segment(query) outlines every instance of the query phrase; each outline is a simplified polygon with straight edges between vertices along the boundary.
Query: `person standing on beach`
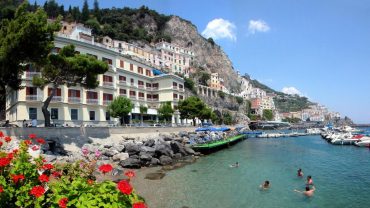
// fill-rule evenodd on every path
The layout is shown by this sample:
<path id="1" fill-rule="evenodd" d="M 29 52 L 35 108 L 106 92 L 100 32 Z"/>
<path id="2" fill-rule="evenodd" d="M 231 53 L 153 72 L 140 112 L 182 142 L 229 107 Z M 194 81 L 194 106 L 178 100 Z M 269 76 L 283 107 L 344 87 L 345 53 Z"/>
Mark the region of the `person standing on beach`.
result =
<path id="1" fill-rule="evenodd" d="M 316 190 L 314 186 L 312 186 L 311 190 L 309 186 L 306 186 L 305 191 L 300 191 L 295 189 L 294 191 L 300 193 L 301 193 L 308 197 L 312 197 L 315 191 Z"/>
<path id="2" fill-rule="evenodd" d="M 303 173 L 301 168 L 299 168 L 297 172 L 297 176 L 299 177 L 303 177 L 304 174 Z"/>

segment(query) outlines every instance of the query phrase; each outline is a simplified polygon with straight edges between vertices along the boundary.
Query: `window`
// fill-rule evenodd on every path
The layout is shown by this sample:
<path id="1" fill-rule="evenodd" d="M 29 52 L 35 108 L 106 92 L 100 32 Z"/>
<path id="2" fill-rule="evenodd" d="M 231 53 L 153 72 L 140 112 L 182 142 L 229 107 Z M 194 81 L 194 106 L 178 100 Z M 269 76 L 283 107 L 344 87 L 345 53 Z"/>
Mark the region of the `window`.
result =
<path id="1" fill-rule="evenodd" d="M 144 93 L 142 92 L 137 93 L 139 94 L 139 97 L 144 98 Z"/>
<path id="2" fill-rule="evenodd" d="M 71 120 L 78 120 L 78 109 L 71 109 Z"/>
<path id="3" fill-rule="evenodd" d="M 26 87 L 26 95 L 37 95 L 37 88 L 35 87 Z"/>
<path id="4" fill-rule="evenodd" d="M 134 79 L 132 78 L 130 79 L 131 85 L 134 85 Z"/>
<path id="5" fill-rule="evenodd" d="M 136 92 L 134 91 L 130 91 L 130 96 L 136 96 Z"/>
<path id="6" fill-rule="evenodd" d="M 146 83 L 146 88 L 151 88 L 152 84 L 151 86 L 151 83 Z"/>
<path id="7" fill-rule="evenodd" d="M 91 121 L 94 121 L 95 119 L 95 111 L 89 111 L 89 117 Z"/>
<path id="8" fill-rule="evenodd" d="M 87 91 L 86 95 L 87 97 L 85 98 L 90 99 L 98 99 L 98 95 L 97 92 L 89 91 Z"/>
<path id="9" fill-rule="evenodd" d="M 177 87 L 177 83 L 175 82 L 173 82 L 173 87 Z"/>
<path id="10" fill-rule="evenodd" d="M 146 72 L 146 76 L 151 76 L 151 71 L 147 69 Z"/>
<path id="11" fill-rule="evenodd" d="M 130 71 L 133 71 L 133 64 L 130 64 Z"/>
<path id="12" fill-rule="evenodd" d="M 119 81 L 122 82 L 126 82 L 126 77 L 125 76 L 121 76 L 120 74 L 119 79 Z"/>
<path id="13" fill-rule="evenodd" d="M 104 75 L 103 76 L 103 82 L 113 82 L 113 77 L 112 76 Z"/>
<path id="14" fill-rule="evenodd" d="M 124 61 L 122 60 L 120 60 L 120 68 L 124 68 Z"/>
<path id="15" fill-rule="evenodd" d="M 183 95 L 180 95 L 179 98 L 181 100 L 183 100 Z"/>
<path id="16" fill-rule="evenodd" d="M 51 108 L 51 119 L 58 119 L 58 109 L 56 108 Z"/>
<path id="17" fill-rule="evenodd" d="M 110 59 L 103 57 L 102 60 L 110 65 L 112 65 L 112 59 Z"/>
<path id="18" fill-rule="evenodd" d="M 126 95 L 127 94 L 127 90 L 125 89 L 120 89 L 120 95 Z"/>
<path id="19" fill-rule="evenodd" d="M 107 111 L 105 115 L 106 117 L 106 121 L 110 121 L 110 113 Z"/>
<path id="20" fill-rule="evenodd" d="M 69 89 L 68 92 L 68 97 L 75 97 L 80 98 L 80 90 Z"/>
<path id="21" fill-rule="evenodd" d="M 97 59 L 98 58 L 97 55 L 95 55 L 87 53 L 87 55 L 91 56 Z"/>
<path id="22" fill-rule="evenodd" d="M 55 92 L 54 96 L 61 96 L 61 89 L 59 88 L 57 88 Z M 50 96 L 52 92 L 52 88 L 49 87 L 48 90 L 48 96 Z"/>
<path id="23" fill-rule="evenodd" d="M 139 88 L 141 86 L 144 86 L 144 82 L 139 80 L 138 81 Z"/>
<path id="24" fill-rule="evenodd" d="M 147 94 L 147 99 L 151 99 L 152 97 L 152 95 L 151 94 Z"/>
<path id="25" fill-rule="evenodd" d="M 121 48 L 122 48 L 122 43 L 118 43 L 118 47 Z"/>
<path id="26" fill-rule="evenodd" d="M 142 67 L 138 67 L 138 73 L 143 74 L 143 68 Z"/>
<path id="27" fill-rule="evenodd" d="M 29 119 L 31 120 L 36 119 L 37 121 L 37 108 L 29 108 Z"/>
<path id="28" fill-rule="evenodd" d="M 113 95 L 112 94 L 104 93 L 103 94 L 103 100 L 106 101 L 112 101 L 113 99 Z"/>
<path id="29" fill-rule="evenodd" d="M 183 89 L 183 85 L 179 84 L 179 88 L 182 89 Z"/>
<path id="30" fill-rule="evenodd" d="M 158 88 L 159 86 L 159 84 L 157 83 L 153 83 L 152 86 L 154 88 Z"/>
<path id="31" fill-rule="evenodd" d="M 173 97 L 175 99 L 179 98 L 178 97 L 178 94 L 175 94 L 174 92 Z"/>

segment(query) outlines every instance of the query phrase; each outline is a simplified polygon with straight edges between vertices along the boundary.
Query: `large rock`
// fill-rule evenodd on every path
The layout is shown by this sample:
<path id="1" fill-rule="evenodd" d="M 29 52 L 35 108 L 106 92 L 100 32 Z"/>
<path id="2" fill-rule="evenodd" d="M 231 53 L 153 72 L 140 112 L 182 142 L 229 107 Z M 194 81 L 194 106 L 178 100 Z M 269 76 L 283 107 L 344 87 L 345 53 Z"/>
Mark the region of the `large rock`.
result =
<path id="1" fill-rule="evenodd" d="M 180 137 L 188 136 L 190 134 L 188 132 L 184 131 L 180 131 L 179 134 Z"/>
<path id="2" fill-rule="evenodd" d="M 112 149 L 108 149 L 104 150 L 102 154 L 105 156 L 110 157 L 112 157 L 120 152 L 116 151 L 118 150 Z"/>
<path id="3" fill-rule="evenodd" d="M 129 158 L 127 159 L 122 161 L 118 164 L 120 165 L 124 168 L 132 168 L 136 169 L 141 168 L 140 161 L 139 159 Z"/>
<path id="4" fill-rule="evenodd" d="M 162 156 L 163 155 L 167 155 L 165 156 L 171 157 L 173 156 L 173 152 L 169 146 L 164 144 L 157 144 L 154 146 L 156 155 L 158 155 L 158 157 Z"/>
<path id="5" fill-rule="evenodd" d="M 195 153 L 195 152 L 192 148 L 188 147 L 185 146 L 184 149 L 188 154 L 194 155 Z"/>
<path id="6" fill-rule="evenodd" d="M 111 148 L 112 149 L 114 149 L 118 151 L 119 152 L 124 152 L 125 148 L 125 147 L 126 146 L 122 145 L 118 144 L 120 145 L 116 145 Z"/>
<path id="7" fill-rule="evenodd" d="M 154 139 L 150 139 L 146 141 L 145 140 L 144 146 L 153 147 L 155 144 L 155 140 Z"/>
<path id="8" fill-rule="evenodd" d="M 160 164 L 163 165 L 168 165 L 172 163 L 172 161 L 171 157 L 164 155 L 163 155 L 158 159 L 160 160 Z"/>
<path id="9" fill-rule="evenodd" d="M 133 155 L 138 154 L 140 151 L 140 146 L 135 144 L 129 144 L 127 145 L 126 146 L 126 151 L 130 156 Z"/>
<path id="10" fill-rule="evenodd" d="M 174 141 L 170 143 L 171 148 L 172 150 L 175 154 L 177 153 L 181 153 L 183 155 L 187 155 L 186 151 L 184 150 L 184 146 L 181 144 L 177 142 Z"/>
<path id="11" fill-rule="evenodd" d="M 114 160 L 112 161 L 121 161 L 125 160 L 129 158 L 129 154 L 127 153 L 119 153 L 115 155 L 114 155 L 112 159 Z"/>
<path id="12" fill-rule="evenodd" d="M 140 160 L 145 161 L 151 161 L 152 157 L 151 155 L 147 154 L 144 154 L 140 155 Z"/>
<path id="13" fill-rule="evenodd" d="M 148 155 L 154 156 L 155 154 L 155 148 L 146 146 L 141 146 L 140 153 L 140 155 L 145 154 L 150 154 Z"/>
<path id="14" fill-rule="evenodd" d="M 155 166 L 160 164 L 160 160 L 156 158 L 152 158 L 150 162 L 150 166 L 151 165 Z"/>

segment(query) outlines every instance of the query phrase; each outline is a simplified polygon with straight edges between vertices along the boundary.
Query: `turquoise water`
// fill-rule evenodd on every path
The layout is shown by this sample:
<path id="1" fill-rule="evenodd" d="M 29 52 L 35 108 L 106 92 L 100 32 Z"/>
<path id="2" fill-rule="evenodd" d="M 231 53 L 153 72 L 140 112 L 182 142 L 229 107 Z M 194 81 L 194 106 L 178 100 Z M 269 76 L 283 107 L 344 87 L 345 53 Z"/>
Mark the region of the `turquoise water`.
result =
<path id="1" fill-rule="evenodd" d="M 195 163 L 169 172 L 162 180 L 145 182 L 146 188 L 142 193 L 147 199 L 151 208 L 180 208 L 185 206 L 192 208 L 221 208 L 234 207 L 238 208 L 257 207 L 370 207 L 367 197 L 370 193 L 370 149 L 351 146 L 335 146 L 328 143 L 319 136 L 300 137 L 269 139 L 261 139 L 251 138 L 237 144 L 230 148 L 202 158 Z M 295 189 L 304 190 L 305 178 L 297 178 L 296 173 L 298 168 L 302 168 L 305 176 L 311 175 L 317 190 L 312 198 L 307 198 L 300 194 L 293 191 Z M 271 189 L 267 191 L 259 191 L 259 185 L 265 180 L 270 180 Z M 239 168 L 230 168 L 229 165 L 237 161 L 241 164 Z"/>

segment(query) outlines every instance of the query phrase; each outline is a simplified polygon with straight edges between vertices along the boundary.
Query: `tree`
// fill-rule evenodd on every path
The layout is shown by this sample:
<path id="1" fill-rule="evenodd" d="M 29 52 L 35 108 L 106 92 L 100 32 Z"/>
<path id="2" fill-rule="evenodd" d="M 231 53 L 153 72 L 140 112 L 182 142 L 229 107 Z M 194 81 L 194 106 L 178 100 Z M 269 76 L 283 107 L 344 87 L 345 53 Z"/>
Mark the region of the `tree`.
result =
<path id="1" fill-rule="evenodd" d="M 273 116 L 273 111 L 270 109 L 264 109 L 263 112 L 262 116 L 264 120 L 268 120 L 269 121 L 273 120 L 274 114 Z"/>
<path id="2" fill-rule="evenodd" d="M 237 102 L 239 105 L 243 103 L 243 98 L 238 96 L 235 97 L 235 98 Z"/>
<path id="3" fill-rule="evenodd" d="M 211 77 L 209 73 L 205 72 L 201 72 L 203 71 L 199 72 L 199 80 L 198 80 L 201 85 L 203 85 L 207 86 L 208 84 L 208 82 Z"/>
<path id="4" fill-rule="evenodd" d="M 89 19 L 89 8 L 87 0 L 84 0 L 82 11 L 81 15 L 81 19 L 84 23 L 85 22 Z"/>
<path id="5" fill-rule="evenodd" d="M 123 118 L 127 116 L 132 110 L 134 106 L 130 99 L 126 98 L 127 97 L 118 96 L 111 102 L 107 109 L 111 116 L 115 118 L 120 118 L 120 123 L 122 126 L 124 118 L 123 120 Z"/>
<path id="6" fill-rule="evenodd" d="M 206 106 L 204 108 L 200 110 L 198 116 L 197 116 L 203 123 L 206 118 L 207 120 L 212 118 L 212 113 L 213 113 L 212 109 Z"/>
<path id="7" fill-rule="evenodd" d="M 224 124 L 229 125 L 233 124 L 233 119 L 230 113 L 228 112 L 224 112 L 223 114 L 223 118 Z"/>
<path id="8" fill-rule="evenodd" d="M 195 94 L 196 94 L 195 86 L 194 85 L 194 81 L 192 79 L 184 77 L 184 87 L 188 89 Z"/>
<path id="9" fill-rule="evenodd" d="M 101 18 L 100 14 L 100 10 L 98 0 L 94 0 L 93 9 L 93 13 L 95 17 L 99 22 L 100 20 L 100 16 Z"/>
<path id="10" fill-rule="evenodd" d="M 165 120 L 166 123 L 168 118 L 169 121 L 170 120 L 174 112 L 174 111 L 171 105 L 171 102 L 165 102 L 161 104 L 158 110 L 158 112 L 159 116 Z"/>
<path id="11" fill-rule="evenodd" d="M 59 30 L 60 26 L 58 22 L 52 23 L 48 23 L 46 13 L 40 8 L 35 11 L 37 12 L 27 12 L 28 2 L 26 1 L 18 7 L 14 14 L 15 15 L 5 15 L 1 14 L 2 18 L 0 24 L 0 107 L 0 111 L 5 108 L 5 92 L 6 86 L 15 90 L 19 90 L 22 81 L 20 76 L 26 68 L 24 66 L 31 63 L 42 65 L 44 64 L 48 55 L 53 47 L 53 33 Z"/>
<path id="12" fill-rule="evenodd" d="M 145 113 L 146 115 L 148 108 L 148 107 L 141 105 L 140 104 L 139 111 L 140 109 L 141 119 L 141 124 L 143 124 L 143 117 Z"/>
<path id="13" fill-rule="evenodd" d="M 225 93 L 222 91 L 218 91 L 218 96 L 222 99 L 226 98 L 225 97 Z"/>
<path id="14" fill-rule="evenodd" d="M 58 87 L 62 85 L 73 86 L 78 84 L 83 87 L 90 88 L 96 88 L 99 84 L 96 77 L 100 74 L 104 74 L 108 70 L 108 66 L 105 62 L 98 60 L 92 56 L 77 54 L 73 45 L 69 45 L 62 48 L 59 54 L 50 54 L 48 57 L 48 61 L 45 66 L 41 68 L 41 76 L 35 76 L 33 79 L 33 84 L 41 88 L 45 88 L 46 85 L 51 85 L 51 93 L 44 102 L 42 107 L 42 111 L 45 119 L 45 126 L 50 126 L 50 113 L 47 108 L 55 93 Z"/>
<path id="15" fill-rule="evenodd" d="M 195 120 L 200 114 L 200 113 L 206 106 L 203 101 L 199 98 L 195 96 L 190 96 L 184 100 L 180 101 L 178 105 L 178 110 L 179 108 L 181 118 L 184 119 L 191 119 L 193 120 L 193 124 L 194 126 L 196 125 L 196 121 Z"/>

